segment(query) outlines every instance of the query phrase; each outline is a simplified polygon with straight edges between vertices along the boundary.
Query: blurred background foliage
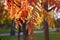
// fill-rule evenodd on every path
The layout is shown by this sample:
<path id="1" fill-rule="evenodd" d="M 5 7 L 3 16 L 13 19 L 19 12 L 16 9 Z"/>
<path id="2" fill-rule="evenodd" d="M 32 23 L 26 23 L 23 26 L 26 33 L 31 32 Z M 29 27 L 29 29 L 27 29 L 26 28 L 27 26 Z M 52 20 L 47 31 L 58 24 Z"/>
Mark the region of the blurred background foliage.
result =
<path id="1" fill-rule="evenodd" d="M 9 15 L 5 9 L 5 6 L 3 2 L 1 0 L 0 3 L 0 25 L 3 24 L 7 24 L 7 25 L 11 24 L 11 20 L 9 18 L 8 20 L 8 15 Z M 60 27 L 59 25 L 60 23 L 59 24 L 60 20 L 60 19 L 55 20 L 54 16 L 54 12 L 52 11 L 50 11 L 48 15 L 48 20 L 49 28 L 54 28 L 58 27 L 56 28 Z M 43 25 L 43 21 L 38 25 L 37 26 L 35 29 L 39 30 L 42 29 L 43 30 L 44 29 Z M 40 17 L 42 19 L 40 21 L 44 18 Z M 39 14 L 42 15 L 44 14 Z M 57 25 L 57 26 L 56 27 L 56 25 Z"/>

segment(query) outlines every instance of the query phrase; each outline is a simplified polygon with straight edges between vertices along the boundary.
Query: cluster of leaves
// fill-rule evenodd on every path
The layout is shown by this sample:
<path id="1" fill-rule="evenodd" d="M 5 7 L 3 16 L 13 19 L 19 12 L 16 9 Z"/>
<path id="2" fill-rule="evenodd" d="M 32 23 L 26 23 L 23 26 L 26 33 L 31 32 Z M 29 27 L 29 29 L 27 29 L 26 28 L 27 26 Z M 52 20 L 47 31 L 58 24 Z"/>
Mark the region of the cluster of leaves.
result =
<path id="1" fill-rule="evenodd" d="M 45 15 L 42 13 L 38 12 L 41 11 L 42 9 L 41 10 L 39 9 L 39 11 L 37 11 L 36 7 L 35 6 L 37 6 L 37 3 L 38 1 L 34 4 L 34 3 L 32 3 L 32 6 L 34 6 L 34 8 L 33 11 L 31 11 L 32 13 L 29 13 L 30 14 L 30 17 L 33 17 L 29 20 L 28 21 L 30 21 L 31 20 L 35 27 L 36 25 L 39 25 L 43 21 L 43 16 Z M 17 16 L 17 11 L 19 11 L 19 10 L 21 11 L 21 9 L 19 7 L 17 7 L 17 5 L 12 4 L 12 7 L 11 8 L 12 8 L 12 11 L 10 12 L 10 9 L 9 11 L 13 16 L 20 17 L 21 15 L 20 11 Z M 53 23 L 53 18 L 52 18 L 53 16 L 50 16 L 48 15 L 48 23 L 51 26 L 51 25 L 54 25 L 54 23 Z M 33 11 L 37 11 L 38 13 L 34 12 Z M 35 4 L 36 4 L 36 5 Z M 40 7 L 39 7 L 40 8 Z M 35 13 L 35 14 L 34 14 Z M 53 15 L 53 14 L 52 14 Z M 12 17 L 12 16 L 11 17 Z"/>
<path id="2" fill-rule="evenodd" d="M 0 0 L 0 24 L 3 24 L 7 17 L 7 10 L 6 12 L 5 7 L 4 2 L 3 4 Z"/>

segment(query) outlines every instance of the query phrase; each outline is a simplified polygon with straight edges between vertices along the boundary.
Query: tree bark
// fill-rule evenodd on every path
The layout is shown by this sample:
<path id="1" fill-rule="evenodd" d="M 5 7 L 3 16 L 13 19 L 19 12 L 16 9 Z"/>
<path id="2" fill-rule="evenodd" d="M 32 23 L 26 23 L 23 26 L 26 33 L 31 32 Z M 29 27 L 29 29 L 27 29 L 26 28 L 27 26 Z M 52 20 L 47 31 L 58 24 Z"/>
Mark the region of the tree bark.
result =
<path id="1" fill-rule="evenodd" d="M 20 36 L 21 30 L 21 26 L 19 26 L 18 31 L 18 40 L 20 40 Z"/>
<path id="2" fill-rule="evenodd" d="M 28 40 L 28 29 L 26 29 L 26 22 L 24 22 L 22 28 L 23 26 L 23 40 Z"/>
<path id="3" fill-rule="evenodd" d="M 12 35 L 10 36 L 15 35 L 15 27 L 14 29 L 15 24 L 12 20 L 11 29 L 10 35 Z"/>
<path id="4" fill-rule="evenodd" d="M 48 24 L 46 20 L 44 20 L 44 40 L 49 40 L 49 35 Z"/>

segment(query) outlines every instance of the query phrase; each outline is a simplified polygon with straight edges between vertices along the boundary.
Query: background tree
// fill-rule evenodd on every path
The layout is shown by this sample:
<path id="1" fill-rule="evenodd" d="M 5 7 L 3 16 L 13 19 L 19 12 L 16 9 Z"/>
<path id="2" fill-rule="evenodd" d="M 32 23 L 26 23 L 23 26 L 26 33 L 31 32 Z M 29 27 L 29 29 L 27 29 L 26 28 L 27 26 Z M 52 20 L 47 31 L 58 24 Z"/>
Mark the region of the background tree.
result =
<path id="1" fill-rule="evenodd" d="M 7 15 L 7 11 L 5 10 L 5 6 L 3 2 L 1 0 L 0 3 L 0 24 L 3 24 L 5 19 L 6 19 Z"/>

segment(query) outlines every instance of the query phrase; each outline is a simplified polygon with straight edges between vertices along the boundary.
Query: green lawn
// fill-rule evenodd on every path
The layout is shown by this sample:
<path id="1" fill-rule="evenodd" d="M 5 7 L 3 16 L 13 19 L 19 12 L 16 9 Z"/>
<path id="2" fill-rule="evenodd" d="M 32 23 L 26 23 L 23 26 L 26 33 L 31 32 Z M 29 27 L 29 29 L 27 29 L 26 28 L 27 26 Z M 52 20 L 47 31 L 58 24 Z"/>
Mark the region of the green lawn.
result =
<path id="1" fill-rule="evenodd" d="M 60 40 L 60 32 L 51 32 L 50 35 L 50 40 Z"/>
<path id="2" fill-rule="evenodd" d="M 10 28 L 5 26 L 6 27 L 0 27 L 0 34 L 5 33 L 9 33 L 10 32 Z"/>
<path id="3" fill-rule="evenodd" d="M 60 32 L 50 32 L 49 35 L 49 39 L 52 40 L 60 40 Z M 38 33 L 34 35 L 34 40 L 44 40 L 44 34 L 42 33 Z"/>
<path id="4" fill-rule="evenodd" d="M 50 32 L 49 34 L 50 36 L 49 35 L 50 40 L 60 40 L 60 32 Z M 33 40 L 44 40 L 44 36 L 43 33 L 36 33 L 35 35 L 34 33 L 34 37 Z M 3 36 L 5 37 L 0 37 L 1 40 L 17 40 L 17 36 Z"/>

